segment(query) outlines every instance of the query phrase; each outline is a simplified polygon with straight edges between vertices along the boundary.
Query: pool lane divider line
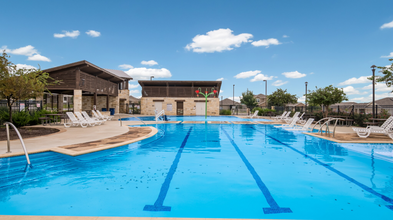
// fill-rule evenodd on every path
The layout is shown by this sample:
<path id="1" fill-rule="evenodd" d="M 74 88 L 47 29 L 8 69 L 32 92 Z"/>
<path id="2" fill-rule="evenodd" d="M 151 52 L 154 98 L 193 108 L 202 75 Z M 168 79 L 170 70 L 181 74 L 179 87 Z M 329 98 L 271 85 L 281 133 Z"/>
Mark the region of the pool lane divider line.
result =
<path id="1" fill-rule="evenodd" d="M 277 139 L 267 134 L 252 127 L 252 129 L 253 129 L 262 134 L 263 134 L 279 143 L 296 152 L 313 161 L 344 178 L 349 181 L 353 183 L 366 191 L 378 197 L 391 204 L 392 204 L 392 205 L 384 205 L 388 208 L 393 211 L 393 204 L 393 199 L 386 196 L 377 192 L 371 188 L 359 182 L 345 174 L 327 164 L 300 151 L 293 147 L 288 144 L 284 143 Z"/>
<path id="2" fill-rule="evenodd" d="M 291 213 L 293 211 L 289 208 L 280 207 L 274 199 L 267 187 L 263 182 L 259 175 L 257 173 L 254 168 L 231 137 L 229 135 L 223 127 L 221 125 L 221 127 L 225 134 L 228 138 L 238 154 L 244 163 L 254 179 L 256 181 L 257 185 L 263 194 L 266 200 L 270 207 L 271 208 L 263 208 L 264 213 L 267 214 Z"/>
<path id="3" fill-rule="evenodd" d="M 143 210 L 146 211 L 171 211 L 171 207 L 169 206 L 163 206 L 163 203 L 166 197 L 172 179 L 175 173 L 183 151 L 191 132 L 193 128 L 192 126 L 188 131 L 178 151 L 172 164 L 166 177 L 164 182 L 161 187 L 160 192 L 157 199 L 154 204 L 155 205 L 145 205 L 145 206 Z"/>

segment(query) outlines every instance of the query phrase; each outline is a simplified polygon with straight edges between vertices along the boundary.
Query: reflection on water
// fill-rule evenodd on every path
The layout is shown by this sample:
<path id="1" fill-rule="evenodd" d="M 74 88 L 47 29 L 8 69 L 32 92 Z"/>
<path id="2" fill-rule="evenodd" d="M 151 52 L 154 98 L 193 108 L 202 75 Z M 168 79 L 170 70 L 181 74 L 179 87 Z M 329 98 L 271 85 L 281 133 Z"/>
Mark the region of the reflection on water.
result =
<path id="1" fill-rule="evenodd" d="M 354 151 L 368 155 L 372 155 L 379 159 L 383 159 L 388 161 L 393 162 L 393 145 L 391 144 L 341 144 L 341 146 Z"/>

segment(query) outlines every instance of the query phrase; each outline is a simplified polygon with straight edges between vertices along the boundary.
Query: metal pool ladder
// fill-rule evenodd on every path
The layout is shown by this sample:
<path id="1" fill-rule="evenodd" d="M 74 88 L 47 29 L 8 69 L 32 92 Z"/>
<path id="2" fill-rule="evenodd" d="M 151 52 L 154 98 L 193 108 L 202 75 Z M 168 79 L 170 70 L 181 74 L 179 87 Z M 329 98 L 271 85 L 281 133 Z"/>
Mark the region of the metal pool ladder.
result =
<path id="1" fill-rule="evenodd" d="M 28 153 L 25 146 L 24 142 L 18 130 L 12 123 L 8 122 L 5 123 L 6 127 L 7 141 L 7 152 L 5 153 L 11 153 L 10 146 L 10 142 L 9 125 L 11 125 L 13 127 L 17 134 L 19 138 L 25 154 L 28 166 L 29 165 L 31 165 Z"/>
<path id="2" fill-rule="evenodd" d="M 312 127 L 311 131 L 313 131 L 316 125 L 320 125 L 320 127 L 318 131 L 319 134 L 319 131 L 322 137 L 323 127 L 325 125 L 326 125 L 326 129 L 325 132 L 330 138 L 330 133 L 329 124 L 330 122 L 335 121 L 333 131 L 333 137 L 335 137 L 335 132 L 338 120 L 339 121 L 344 121 L 344 119 L 338 118 L 328 117 L 320 120 Z"/>

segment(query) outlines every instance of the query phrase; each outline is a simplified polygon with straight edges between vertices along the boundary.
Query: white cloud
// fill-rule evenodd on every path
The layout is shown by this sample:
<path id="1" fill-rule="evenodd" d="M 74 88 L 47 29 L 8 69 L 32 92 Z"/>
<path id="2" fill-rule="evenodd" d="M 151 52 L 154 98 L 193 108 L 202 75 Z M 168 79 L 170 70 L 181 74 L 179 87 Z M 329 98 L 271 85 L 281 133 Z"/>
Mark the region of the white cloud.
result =
<path id="1" fill-rule="evenodd" d="M 140 93 L 140 90 L 131 90 L 130 89 L 129 94 L 136 94 Z"/>
<path id="2" fill-rule="evenodd" d="M 142 61 L 141 64 L 144 65 L 153 66 L 154 65 L 158 65 L 158 63 L 156 61 L 152 60 L 148 61 Z"/>
<path id="3" fill-rule="evenodd" d="M 348 101 L 358 102 L 361 102 L 368 103 L 372 101 L 372 94 L 369 95 L 369 96 L 353 98 Z M 388 97 L 393 97 L 393 93 L 388 92 L 390 93 L 385 93 L 375 94 L 375 100 L 376 100 Z"/>
<path id="4" fill-rule="evenodd" d="M 129 84 L 129 89 L 133 89 L 139 87 L 139 84 Z"/>
<path id="5" fill-rule="evenodd" d="M 28 60 L 37 61 L 41 61 L 50 62 L 52 61 L 48 58 L 39 54 L 38 52 L 33 46 L 29 45 L 28 46 L 22 47 L 15 49 L 8 49 L 7 46 L 2 46 L 0 50 L 3 51 L 5 50 L 6 53 L 17 55 L 21 55 L 28 56 Z"/>
<path id="6" fill-rule="evenodd" d="M 260 74 L 256 75 L 252 80 L 251 78 L 250 82 L 260 81 L 267 80 L 271 80 L 275 77 L 272 76 L 268 77 L 268 76 L 263 74 Z"/>
<path id="7" fill-rule="evenodd" d="M 261 73 L 261 71 L 257 70 L 253 70 L 255 71 L 250 71 L 242 72 L 234 76 L 234 78 L 241 79 L 239 78 L 245 79 L 243 78 L 247 78 L 257 75 L 259 73 Z"/>
<path id="8" fill-rule="evenodd" d="M 393 91 L 393 87 L 387 87 L 385 83 L 377 83 L 375 86 L 375 91 L 378 92 L 384 92 Z M 372 82 L 370 81 L 371 84 L 363 87 L 362 90 L 371 90 L 372 92 Z"/>
<path id="9" fill-rule="evenodd" d="M 131 69 L 134 67 L 131 65 L 127 64 L 126 64 L 119 65 L 119 68 L 124 69 Z"/>
<path id="10" fill-rule="evenodd" d="M 305 96 L 302 96 L 298 98 L 298 102 L 305 102 Z"/>
<path id="11" fill-rule="evenodd" d="M 273 86 L 281 86 L 288 83 L 288 81 L 285 81 L 285 82 L 281 80 L 278 80 L 272 83 Z"/>
<path id="12" fill-rule="evenodd" d="M 393 57 L 393 53 L 392 51 L 389 55 L 385 56 L 381 56 L 381 58 L 389 58 Z"/>
<path id="13" fill-rule="evenodd" d="M 310 74 L 311 75 L 315 73 L 313 72 L 312 72 L 308 74 Z"/>
<path id="14" fill-rule="evenodd" d="M 338 84 L 338 86 L 345 85 L 359 84 L 366 83 L 370 83 L 371 81 L 367 79 L 370 76 L 362 76 L 358 78 L 354 77 L 347 80 Z"/>
<path id="15" fill-rule="evenodd" d="M 343 87 L 343 91 L 347 94 L 345 95 L 351 95 L 360 94 L 360 91 L 356 89 L 352 86 L 348 86 L 344 88 Z"/>
<path id="16" fill-rule="evenodd" d="M 380 28 L 382 29 L 389 28 L 393 28 L 393 21 L 388 23 L 383 24 Z"/>
<path id="17" fill-rule="evenodd" d="M 258 47 L 261 46 L 265 46 L 267 48 L 271 45 L 277 45 L 281 44 L 278 40 L 274 38 L 270 38 L 270 39 L 261 40 L 252 42 L 251 44 L 254 46 Z"/>
<path id="18" fill-rule="evenodd" d="M 224 92 L 223 90 L 220 90 L 220 94 Z"/>
<path id="19" fill-rule="evenodd" d="M 92 30 L 88 30 L 90 31 L 85 32 L 86 34 L 92 37 L 98 37 L 102 34 L 100 32 Z"/>
<path id="20" fill-rule="evenodd" d="M 79 30 L 74 31 L 70 32 L 62 30 L 64 31 L 61 32 L 63 32 L 62 34 L 56 33 L 54 35 L 55 38 L 62 38 L 66 37 L 77 38 L 80 34 Z"/>
<path id="21" fill-rule="evenodd" d="M 284 35 L 283 34 L 283 38 L 288 38 L 290 36 Z"/>
<path id="22" fill-rule="evenodd" d="M 221 52 L 227 50 L 233 50 L 234 47 L 240 47 L 242 43 L 245 43 L 254 36 L 252 34 L 244 33 L 237 35 L 233 35 L 231 29 L 227 28 L 228 29 L 220 29 L 207 32 L 206 35 L 199 35 L 195 36 L 192 40 L 193 42 L 187 45 L 186 45 L 185 49 L 200 53 L 205 53 Z"/>
<path id="23" fill-rule="evenodd" d="M 297 71 L 292 71 L 294 72 L 285 72 L 281 74 L 283 75 L 287 78 L 301 78 L 306 76 L 306 74 L 301 73 Z"/>
<path id="24" fill-rule="evenodd" d="M 155 80 L 157 78 L 169 78 L 172 76 L 169 70 L 164 68 L 158 69 L 154 69 L 142 67 L 143 68 L 134 68 L 127 71 L 124 71 L 134 79 L 132 80 L 146 80 L 150 78 L 152 76 L 154 76 Z"/>
<path id="25" fill-rule="evenodd" d="M 52 61 L 48 58 L 39 54 L 35 54 L 35 55 L 28 57 L 28 60 L 35 61 L 39 61 L 50 62 Z"/>
<path id="26" fill-rule="evenodd" d="M 16 64 L 16 68 L 19 69 L 38 69 L 35 67 L 30 65 L 24 64 Z"/>
<path id="27" fill-rule="evenodd" d="M 225 78 L 220 78 L 215 81 L 223 81 L 224 79 Z"/>

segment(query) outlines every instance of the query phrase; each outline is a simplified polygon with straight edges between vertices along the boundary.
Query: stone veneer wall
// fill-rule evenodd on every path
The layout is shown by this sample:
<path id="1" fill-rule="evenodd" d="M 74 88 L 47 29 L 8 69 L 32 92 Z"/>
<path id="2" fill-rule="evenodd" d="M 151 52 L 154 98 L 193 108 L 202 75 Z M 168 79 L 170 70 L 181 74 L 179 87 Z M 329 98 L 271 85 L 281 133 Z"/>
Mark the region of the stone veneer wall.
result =
<path id="1" fill-rule="evenodd" d="M 73 91 L 74 95 L 73 97 L 74 99 L 73 101 L 74 105 L 74 112 L 81 112 L 82 110 L 82 90 L 75 90 Z"/>
<path id="2" fill-rule="evenodd" d="M 167 98 L 155 97 L 157 98 L 151 97 L 142 97 L 141 100 L 141 114 L 144 115 L 155 115 L 155 107 L 153 99 L 154 100 L 163 100 L 162 104 L 162 108 L 165 110 L 165 114 L 168 115 L 176 115 L 176 104 L 177 104 L 175 100 L 185 100 L 183 103 L 183 114 L 186 115 L 196 115 L 196 102 L 194 102 L 194 100 L 203 101 L 205 101 L 205 98 Z M 212 116 L 218 116 L 219 114 L 219 98 L 208 98 L 207 111 L 207 115 Z M 172 104 L 172 111 L 167 111 L 167 104 Z"/>

